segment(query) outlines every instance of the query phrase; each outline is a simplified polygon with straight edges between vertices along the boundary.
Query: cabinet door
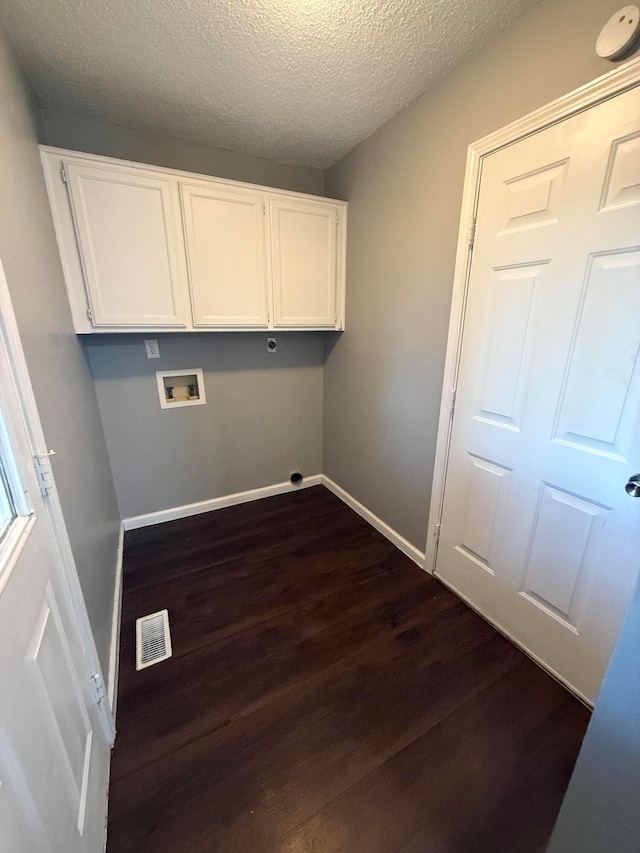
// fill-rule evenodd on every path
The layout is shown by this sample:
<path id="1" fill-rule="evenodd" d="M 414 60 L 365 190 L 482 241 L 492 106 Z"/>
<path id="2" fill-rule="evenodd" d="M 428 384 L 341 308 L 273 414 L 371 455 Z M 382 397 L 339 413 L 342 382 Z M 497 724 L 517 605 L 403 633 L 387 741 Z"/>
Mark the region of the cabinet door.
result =
<path id="1" fill-rule="evenodd" d="M 192 297 L 194 325 L 200 327 L 266 327 L 268 322 L 266 290 L 266 268 L 264 222 L 264 203 L 262 195 L 212 184 L 180 184 L 186 238 L 188 265 Z"/>
<path id="2" fill-rule="evenodd" d="M 184 325 L 183 286 L 183 265 L 178 242 L 181 238 L 179 214 L 169 178 L 123 167 L 67 162 L 65 166 L 73 214 L 94 326 L 155 326 L 178 327 Z"/>
<path id="3" fill-rule="evenodd" d="M 271 248 L 274 300 L 275 327 L 332 327 L 336 325 L 337 239 L 338 211 L 335 205 L 283 198 L 272 198 L 270 202 L 271 228 Z"/>

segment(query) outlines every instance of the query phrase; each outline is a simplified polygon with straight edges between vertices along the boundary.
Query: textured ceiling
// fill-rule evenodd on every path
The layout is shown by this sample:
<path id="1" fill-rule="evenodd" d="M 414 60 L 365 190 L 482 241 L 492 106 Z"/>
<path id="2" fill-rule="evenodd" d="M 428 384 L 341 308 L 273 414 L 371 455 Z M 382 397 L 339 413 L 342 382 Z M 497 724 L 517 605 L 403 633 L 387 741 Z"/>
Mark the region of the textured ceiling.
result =
<path id="1" fill-rule="evenodd" d="M 529 6 L 534 0 L 358 0 L 1 0 L 0 22 L 6 29 L 43 107 L 84 113 L 112 123 L 163 132 L 183 138 L 285 162 L 321 167 L 330 165 L 474 51 Z"/>

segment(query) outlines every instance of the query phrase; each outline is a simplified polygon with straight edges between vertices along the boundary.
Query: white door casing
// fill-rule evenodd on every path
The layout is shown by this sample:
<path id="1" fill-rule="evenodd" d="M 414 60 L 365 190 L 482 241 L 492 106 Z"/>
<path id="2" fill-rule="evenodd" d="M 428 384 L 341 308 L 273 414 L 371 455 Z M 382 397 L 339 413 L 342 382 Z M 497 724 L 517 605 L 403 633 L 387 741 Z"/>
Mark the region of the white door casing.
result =
<path id="1" fill-rule="evenodd" d="M 17 515 L 0 543 L 0 671 L 2 675 L 2 700 L 0 704 L 0 849 L 25 853 L 93 853 L 104 848 L 104 820 L 110 747 L 113 737 L 113 723 L 106 709 L 106 698 L 99 704 L 94 692 L 92 674 L 100 681 L 100 673 L 91 669 L 92 641 L 86 646 L 81 628 L 87 613 L 77 613 L 79 604 L 62 557 L 62 549 L 54 531 L 55 519 L 46 505 L 50 498 L 42 496 L 34 465 L 34 455 L 43 449 L 33 444 L 33 436 L 42 430 L 34 415 L 32 394 L 0 265 L 0 454 Z M 55 490 L 54 480 L 49 478 L 47 490 Z"/>
<path id="2" fill-rule="evenodd" d="M 640 466 L 640 374 L 637 362 L 640 327 L 640 92 L 635 88 L 482 158 L 475 243 L 468 284 L 460 304 L 465 304 L 462 349 L 453 311 L 447 377 L 457 377 L 455 416 L 450 432 L 443 404 L 432 512 L 430 555 L 439 532 L 436 574 L 586 700 L 594 699 L 640 565 L 634 546 L 640 527 L 640 509 L 624 492 L 625 479 Z M 457 275 L 466 279 L 469 260 L 461 247 Z M 629 87 L 629 71 L 615 73 L 621 88 Z M 446 486 L 443 505 L 441 489 L 446 464 Z M 475 188 L 467 187 L 467 202 Z"/>
<path id="3" fill-rule="evenodd" d="M 151 326 L 180 327 L 185 325 L 183 298 L 185 273 L 181 247 L 182 235 L 178 203 L 173 182 L 166 177 L 131 168 L 127 169 L 70 161 L 64 167 L 89 299 L 93 326 Z"/>
<path id="4" fill-rule="evenodd" d="M 181 183 L 180 188 L 185 230 L 187 256 L 193 308 L 193 322 L 195 327 L 249 327 L 266 328 L 268 324 L 266 262 L 265 217 L 266 202 L 264 196 L 254 192 L 234 190 L 227 186 L 208 183 Z"/>

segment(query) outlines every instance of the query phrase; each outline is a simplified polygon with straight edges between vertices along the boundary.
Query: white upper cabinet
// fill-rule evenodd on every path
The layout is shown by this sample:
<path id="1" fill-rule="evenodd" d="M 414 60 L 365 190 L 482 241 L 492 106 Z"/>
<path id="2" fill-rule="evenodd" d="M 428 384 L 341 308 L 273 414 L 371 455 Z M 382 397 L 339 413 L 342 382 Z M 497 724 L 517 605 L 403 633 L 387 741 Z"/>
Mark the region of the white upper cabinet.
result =
<path id="1" fill-rule="evenodd" d="M 249 331 L 259 329 L 340 330 L 344 328 L 346 233 L 347 206 L 345 202 L 42 146 L 41 157 L 75 329 L 78 333 L 133 331 Z"/>
<path id="2" fill-rule="evenodd" d="M 181 278 L 184 274 L 179 249 L 179 214 L 170 181 L 165 177 L 131 169 L 115 168 L 88 163 L 66 162 L 64 166 L 88 295 L 90 313 L 94 326 L 134 326 L 183 327 L 185 323 Z"/>
<path id="3" fill-rule="evenodd" d="M 275 197 L 270 200 L 271 234 L 271 255 L 273 280 L 274 322 L 275 327 L 334 327 L 338 324 L 337 303 L 337 288 L 338 266 L 337 247 L 339 220 L 338 208 L 332 204 Z"/>
<path id="4" fill-rule="evenodd" d="M 193 309 L 193 324 L 198 327 L 268 327 L 265 234 L 265 201 L 262 195 L 209 183 L 180 183 L 184 221 L 188 267 Z"/>

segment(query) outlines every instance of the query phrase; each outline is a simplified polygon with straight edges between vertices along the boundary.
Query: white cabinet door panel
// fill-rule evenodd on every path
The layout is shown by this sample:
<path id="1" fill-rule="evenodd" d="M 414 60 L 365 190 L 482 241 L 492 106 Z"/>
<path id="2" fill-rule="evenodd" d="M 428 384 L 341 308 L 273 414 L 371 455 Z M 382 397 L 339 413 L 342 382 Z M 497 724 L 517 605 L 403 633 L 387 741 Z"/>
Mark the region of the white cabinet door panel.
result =
<path id="1" fill-rule="evenodd" d="M 194 325 L 200 327 L 249 326 L 264 327 L 268 324 L 267 305 L 266 256 L 264 228 L 264 201 L 261 195 L 212 184 L 180 184 L 184 219 L 188 265 L 192 296 Z"/>
<path id="2" fill-rule="evenodd" d="M 436 569 L 438 575 L 587 699 L 594 700 L 640 567 L 637 545 L 640 528 L 640 504 L 624 492 L 628 477 L 640 470 L 640 159 L 636 142 L 640 137 L 640 87 L 616 97 L 486 157 L 483 163 L 457 390 Z"/>
<path id="3" fill-rule="evenodd" d="M 183 286 L 184 269 L 179 242 L 182 238 L 178 211 L 171 180 L 161 175 L 129 169 L 74 162 L 67 162 L 65 167 L 76 230 L 91 307 L 92 321 L 95 326 L 155 326 L 178 327 L 184 325 Z"/>
<path id="4" fill-rule="evenodd" d="M 334 205 L 317 202 L 310 203 L 283 198 L 272 198 L 270 202 L 271 230 L 271 246 L 275 327 L 297 326 L 332 326 L 336 325 L 337 248 L 338 210 Z"/>

